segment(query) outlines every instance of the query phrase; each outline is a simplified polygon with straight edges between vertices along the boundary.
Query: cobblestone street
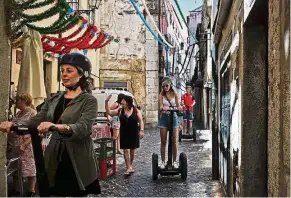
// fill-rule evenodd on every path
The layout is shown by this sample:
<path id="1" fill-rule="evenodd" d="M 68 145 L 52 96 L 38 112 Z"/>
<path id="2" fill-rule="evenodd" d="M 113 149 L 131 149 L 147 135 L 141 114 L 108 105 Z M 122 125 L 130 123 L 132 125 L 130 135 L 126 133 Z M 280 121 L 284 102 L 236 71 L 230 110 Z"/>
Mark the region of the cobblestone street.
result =
<path id="1" fill-rule="evenodd" d="M 198 139 L 196 144 L 191 140 L 183 140 L 183 142 L 179 144 L 179 152 L 186 152 L 188 160 L 188 176 L 186 181 L 183 181 L 180 176 L 175 176 L 159 177 L 157 181 L 152 181 L 151 166 L 151 157 L 153 152 L 159 154 L 159 161 L 160 159 L 160 138 L 158 129 L 154 129 L 145 131 L 145 137 L 141 142 L 141 147 L 137 151 L 136 159 L 134 165 L 135 172 L 131 176 L 126 178 L 124 177 L 125 167 L 124 161 L 121 155 L 117 155 L 117 174 L 106 181 L 101 181 L 102 193 L 100 196 L 118 196 L 135 197 L 139 196 L 146 197 L 169 197 L 204 197 L 221 196 L 221 190 L 218 181 L 211 181 L 211 133 L 208 131 L 198 131 Z"/>

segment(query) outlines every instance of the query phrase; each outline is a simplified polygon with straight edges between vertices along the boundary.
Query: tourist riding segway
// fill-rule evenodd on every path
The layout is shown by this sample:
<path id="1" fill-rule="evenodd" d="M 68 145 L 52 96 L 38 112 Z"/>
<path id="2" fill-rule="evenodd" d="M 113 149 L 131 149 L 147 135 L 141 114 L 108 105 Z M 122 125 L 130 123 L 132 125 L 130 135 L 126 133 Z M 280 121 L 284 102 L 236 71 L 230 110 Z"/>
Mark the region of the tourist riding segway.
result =
<path id="1" fill-rule="evenodd" d="M 41 197 L 49 197 L 50 195 L 50 191 L 47 173 L 46 173 L 42 147 L 41 142 L 41 138 L 36 127 L 18 126 L 17 127 L 16 125 L 11 127 L 11 130 L 19 135 L 23 135 L 30 134 L 31 136 L 33 150 L 35 162 L 36 169 L 36 173 L 38 188 L 40 198 Z M 54 127 L 51 127 L 51 130 L 54 130 Z"/>
<path id="2" fill-rule="evenodd" d="M 187 126 L 185 131 L 183 126 L 182 130 L 179 135 L 179 142 L 183 141 L 181 140 L 184 139 L 193 139 L 195 143 L 196 141 L 196 129 L 193 125 L 193 123 L 191 128 L 190 126 L 190 122 L 189 117 L 190 119 L 190 113 L 189 106 L 186 105 L 187 109 L 186 111 L 185 109 L 187 120 Z"/>
<path id="3" fill-rule="evenodd" d="M 153 180 L 157 180 L 159 174 L 163 176 L 172 175 L 177 175 L 181 174 L 181 179 L 186 179 L 187 177 L 187 157 L 185 153 L 180 153 L 179 160 L 179 167 L 174 169 L 172 156 L 173 140 L 173 131 L 174 117 L 174 113 L 180 111 L 178 110 L 173 110 L 169 109 L 170 115 L 170 128 L 168 128 L 169 133 L 168 138 L 168 159 L 167 164 L 164 169 L 160 168 L 158 165 L 158 155 L 155 153 L 152 154 L 152 176 Z"/>

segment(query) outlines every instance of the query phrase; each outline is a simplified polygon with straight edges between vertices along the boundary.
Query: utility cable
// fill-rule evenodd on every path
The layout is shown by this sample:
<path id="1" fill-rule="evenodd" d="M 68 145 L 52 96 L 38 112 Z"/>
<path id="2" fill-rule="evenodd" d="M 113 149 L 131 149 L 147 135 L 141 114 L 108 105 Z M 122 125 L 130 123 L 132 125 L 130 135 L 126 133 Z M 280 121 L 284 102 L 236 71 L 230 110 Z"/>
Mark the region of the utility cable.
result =
<path id="1" fill-rule="evenodd" d="M 134 1 L 135 0 L 130 0 L 131 3 L 135 9 L 137 13 L 140 17 L 143 22 L 154 37 L 156 41 L 157 40 L 163 47 L 167 47 L 167 46 L 164 42 L 159 39 L 159 38 L 153 31 L 145 19 L 143 15 L 142 15 Z"/>
<path id="2" fill-rule="evenodd" d="M 176 5 L 183 20 L 183 21 L 185 24 L 188 30 L 194 39 L 194 42 L 197 43 L 198 43 L 198 42 L 194 34 L 190 28 L 189 27 L 182 12 L 179 4 L 177 0 L 174 0 Z"/>
<path id="3" fill-rule="evenodd" d="M 184 41 L 186 40 L 184 39 L 180 25 L 181 24 L 177 21 L 177 17 L 176 14 L 173 14 L 174 10 L 174 9 L 170 1 L 171 0 L 167 0 L 168 2 L 167 4 L 166 0 L 164 0 L 164 3 L 167 8 L 168 6 L 168 11 L 169 9 L 174 20 L 174 22 L 178 28 L 179 32 L 181 35 L 183 41 L 185 44 L 188 43 Z"/>
<path id="4" fill-rule="evenodd" d="M 160 31 L 155 22 L 151 14 L 150 13 L 150 12 L 147 7 L 145 0 L 142 0 L 142 2 L 144 5 L 145 10 L 150 19 L 156 30 L 158 34 L 161 38 L 164 43 L 170 48 L 174 48 L 174 46 L 167 42 L 167 41 L 164 36 Z"/>
<path id="5" fill-rule="evenodd" d="M 188 60 L 187 66 L 185 70 L 183 71 L 185 71 L 188 69 L 189 64 L 192 57 L 192 55 L 194 51 L 195 45 L 193 45 L 192 48 L 191 52 L 190 57 Z M 184 68 L 185 67 L 181 68 L 181 69 L 178 75 L 180 75 L 181 74 Z M 182 75 L 185 73 L 185 72 L 184 73 Z"/>

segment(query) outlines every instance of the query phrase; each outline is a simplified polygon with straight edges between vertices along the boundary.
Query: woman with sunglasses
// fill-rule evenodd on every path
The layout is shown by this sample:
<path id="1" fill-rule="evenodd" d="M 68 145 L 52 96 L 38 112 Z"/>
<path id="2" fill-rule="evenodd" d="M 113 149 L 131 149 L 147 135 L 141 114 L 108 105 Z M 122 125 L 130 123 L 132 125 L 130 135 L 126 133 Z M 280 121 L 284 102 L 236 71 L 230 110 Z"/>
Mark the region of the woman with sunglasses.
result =
<path id="1" fill-rule="evenodd" d="M 167 143 L 167 134 L 168 128 L 172 127 L 169 124 L 171 123 L 170 119 L 170 115 L 168 111 L 167 110 L 171 108 L 176 108 L 180 110 L 181 110 L 181 108 L 178 94 L 176 92 L 173 88 L 172 81 L 169 77 L 165 77 L 162 81 L 162 90 L 159 97 L 160 105 L 160 109 L 161 113 L 158 126 L 160 128 L 161 146 L 161 154 L 162 162 L 160 166 L 161 169 L 165 168 L 165 151 Z M 173 159 L 174 163 L 173 164 L 174 168 L 178 168 L 179 164 L 176 160 L 177 156 L 178 144 L 178 130 L 179 126 L 177 113 L 174 113 L 173 128 Z"/>

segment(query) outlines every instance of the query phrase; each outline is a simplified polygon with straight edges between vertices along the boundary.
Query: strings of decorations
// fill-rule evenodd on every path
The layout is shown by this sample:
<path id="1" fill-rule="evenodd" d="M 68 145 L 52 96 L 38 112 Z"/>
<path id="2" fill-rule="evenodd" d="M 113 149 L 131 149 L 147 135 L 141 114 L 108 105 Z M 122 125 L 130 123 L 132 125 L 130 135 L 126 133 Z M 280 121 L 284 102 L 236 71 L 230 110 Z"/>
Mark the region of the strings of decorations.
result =
<path id="1" fill-rule="evenodd" d="M 15 29 L 19 29 L 24 25 L 31 29 L 37 31 L 43 35 L 42 39 L 43 49 L 46 54 L 60 54 L 69 53 L 71 50 L 76 49 L 82 50 L 87 53 L 87 49 L 96 49 L 101 48 L 108 44 L 112 41 L 119 42 L 119 39 L 114 39 L 114 37 L 107 34 L 102 30 L 98 32 L 97 26 L 88 23 L 88 20 L 82 17 L 78 11 L 74 11 L 65 0 L 45 0 L 42 2 L 37 2 L 37 0 L 29 0 L 25 2 L 20 4 L 12 0 L 12 4 L 16 9 L 12 13 L 21 17 L 20 23 Z M 58 15 L 58 18 L 50 25 L 45 27 L 41 27 L 32 23 L 44 20 Z M 42 13 L 31 15 L 23 13 L 28 10 L 44 7 L 42 6 L 54 5 Z M 58 34 L 58 37 L 54 36 L 49 36 L 46 34 Z M 75 28 L 73 32 L 68 35 L 67 33 L 74 28 Z M 15 32 L 19 38 L 19 31 L 15 31 Z M 62 38 L 62 34 L 66 34 L 66 36 Z"/>

